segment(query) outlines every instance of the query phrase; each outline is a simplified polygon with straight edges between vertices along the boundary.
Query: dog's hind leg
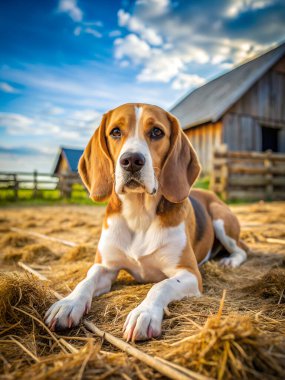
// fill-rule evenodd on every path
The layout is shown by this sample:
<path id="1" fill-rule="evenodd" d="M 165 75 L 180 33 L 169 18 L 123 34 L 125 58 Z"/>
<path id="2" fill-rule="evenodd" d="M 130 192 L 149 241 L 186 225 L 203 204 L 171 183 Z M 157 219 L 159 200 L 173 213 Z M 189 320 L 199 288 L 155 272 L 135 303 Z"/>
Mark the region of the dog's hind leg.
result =
<path id="1" fill-rule="evenodd" d="M 210 212 L 212 217 L 213 223 L 214 232 L 216 237 L 222 245 L 228 252 L 230 256 L 220 260 L 220 264 L 225 266 L 234 267 L 238 267 L 246 260 L 247 256 L 246 250 L 246 246 L 240 239 L 240 226 L 237 218 L 226 205 L 217 202 L 213 202 L 210 206 Z"/>

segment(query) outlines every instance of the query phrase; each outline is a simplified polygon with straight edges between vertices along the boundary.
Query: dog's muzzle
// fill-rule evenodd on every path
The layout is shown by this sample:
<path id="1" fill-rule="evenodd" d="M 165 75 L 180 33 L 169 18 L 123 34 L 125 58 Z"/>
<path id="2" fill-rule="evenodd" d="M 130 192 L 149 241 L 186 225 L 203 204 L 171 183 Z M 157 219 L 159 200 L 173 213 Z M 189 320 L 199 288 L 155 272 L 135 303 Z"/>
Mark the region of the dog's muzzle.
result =
<path id="1" fill-rule="evenodd" d="M 130 189 L 135 189 L 140 188 L 144 189 L 145 187 L 141 179 L 141 171 L 144 166 L 146 161 L 144 155 L 140 153 L 136 152 L 125 152 L 120 158 L 120 165 L 123 170 L 125 179 L 125 184 L 126 188 Z"/>
<path id="2" fill-rule="evenodd" d="M 152 165 L 152 160 L 146 144 L 140 143 L 139 145 L 136 140 L 132 141 L 130 139 L 127 145 L 118 160 L 116 165 L 115 190 L 118 194 L 122 194 L 131 192 L 136 193 L 147 193 L 153 195 L 157 192 L 157 183 Z"/>
<path id="3" fill-rule="evenodd" d="M 126 171 L 131 173 L 132 174 L 137 172 L 141 170 L 145 164 L 145 157 L 140 153 L 125 152 L 121 157 L 120 160 L 120 164 L 122 168 Z"/>

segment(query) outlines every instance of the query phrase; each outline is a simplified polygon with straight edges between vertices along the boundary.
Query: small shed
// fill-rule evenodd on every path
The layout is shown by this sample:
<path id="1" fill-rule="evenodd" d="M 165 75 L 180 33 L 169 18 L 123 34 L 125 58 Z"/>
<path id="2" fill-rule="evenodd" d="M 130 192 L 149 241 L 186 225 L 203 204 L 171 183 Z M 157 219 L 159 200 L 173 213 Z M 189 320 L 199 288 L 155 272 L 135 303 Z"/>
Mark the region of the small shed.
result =
<path id="1" fill-rule="evenodd" d="M 57 158 L 55 167 L 53 173 L 55 175 L 60 177 L 63 174 L 76 174 L 77 172 L 78 163 L 80 158 L 83 153 L 83 149 L 76 149 L 61 147 Z"/>
<path id="2" fill-rule="evenodd" d="M 256 151 L 260 152 L 268 150 L 275 152 L 285 152 L 285 42 L 277 47 L 249 61 L 238 66 L 231 71 L 224 74 L 189 93 L 172 107 L 169 111 L 179 118 L 182 128 L 191 141 L 199 156 L 204 173 L 210 172 L 212 168 L 213 154 L 214 150 L 223 144 L 227 145 L 228 151 Z"/>

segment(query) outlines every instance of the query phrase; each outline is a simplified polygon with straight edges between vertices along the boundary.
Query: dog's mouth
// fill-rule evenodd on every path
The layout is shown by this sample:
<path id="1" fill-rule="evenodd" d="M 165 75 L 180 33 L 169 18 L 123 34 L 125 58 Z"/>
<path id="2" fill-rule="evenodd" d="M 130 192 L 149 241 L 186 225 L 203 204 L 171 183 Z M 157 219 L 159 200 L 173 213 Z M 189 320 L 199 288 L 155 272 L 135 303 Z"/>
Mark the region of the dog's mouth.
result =
<path id="1" fill-rule="evenodd" d="M 134 193 L 141 194 L 145 193 L 151 195 L 155 195 L 157 192 L 157 183 L 158 182 L 154 181 L 156 183 L 152 184 L 148 184 L 143 178 L 142 179 L 140 173 L 133 173 L 127 175 L 125 174 L 124 178 L 121 178 L 121 183 L 119 188 L 118 185 L 116 190 L 118 194 L 123 194 Z"/>
<path id="2" fill-rule="evenodd" d="M 139 179 L 135 178 L 132 177 L 125 182 L 123 190 L 125 191 L 123 192 L 137 192 L 141 193 L 145 191 L 145 186 Z"/>
<path id="3" fill-rule="evenodd" d="M 143 187 L 143 186 L 139 181 L 135 179 L 131 179 L 131 180 L 127 182 L 125 186 L 131 189 L 134 189 L 138 187 Z"/>

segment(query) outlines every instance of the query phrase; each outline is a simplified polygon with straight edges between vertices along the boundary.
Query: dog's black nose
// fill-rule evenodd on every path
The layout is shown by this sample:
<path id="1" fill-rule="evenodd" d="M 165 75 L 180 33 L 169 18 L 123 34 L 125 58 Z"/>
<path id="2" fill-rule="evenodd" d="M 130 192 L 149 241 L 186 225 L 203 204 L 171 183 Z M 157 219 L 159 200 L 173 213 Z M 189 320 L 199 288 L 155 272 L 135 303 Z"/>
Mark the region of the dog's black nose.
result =
<path id="1" fill-rule="evenodd" d="M 145 157 L 140 153 L 132 153 L 126 152 L 121 156 L 120 160 L 120 164 L 123 169 L 127 171 L 129 171 L 133 173 L 139 171 L 144 166 L 145 162 Z"/>

